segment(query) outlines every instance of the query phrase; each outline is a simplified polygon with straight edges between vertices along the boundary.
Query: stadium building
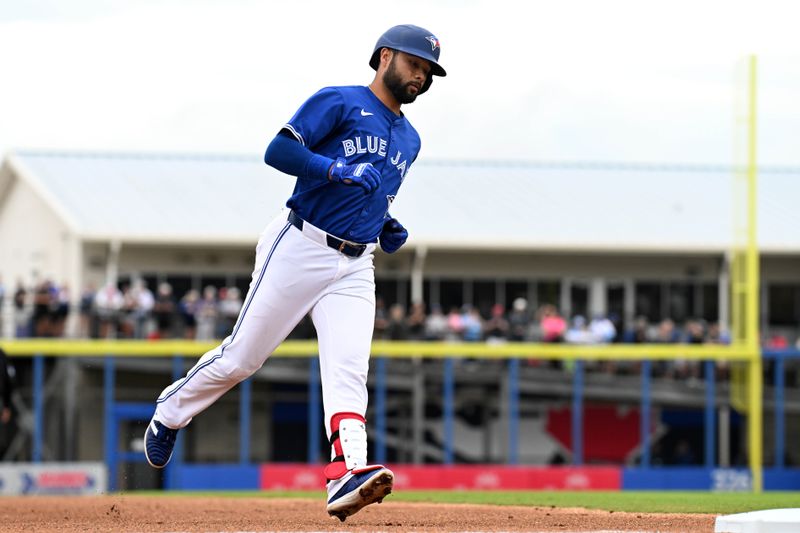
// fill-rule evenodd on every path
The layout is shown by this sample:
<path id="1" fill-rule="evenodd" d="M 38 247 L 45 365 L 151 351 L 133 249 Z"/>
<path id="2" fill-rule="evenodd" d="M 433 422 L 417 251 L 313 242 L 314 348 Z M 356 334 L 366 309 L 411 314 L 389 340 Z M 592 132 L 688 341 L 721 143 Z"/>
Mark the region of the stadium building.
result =
<path id="1" fill-rule="evenodd" d="M 733 170 L 724 166 L 572 163 L 420 161 L 411 171 L 391 212 L 410 230 L 408 244 L 395 255 L 376 254 L 377 291 L 386 306 L 421 302 L 447 310 L 470 304 L 486 314 L 495 303 L 508 309 L 516 298 L 525 298 L 529 311 L 553 303 L 565 317 L 611 315 L 627 326 L 642 315 L 652 324 L 669 317 L 680 324 L 691 318 L 729 324 L 729 253 L 734 237 Z M 15 335 L 11 293 L 17 280 L 28 286 L 46 278 L 69 287 L 75 316 L 82 288 L 144 280 L 151 289 L 167 281 L 178 295 L 207 286 L 248 288 L 258 233 L 281 211 L 294 182 L 255 157 L 143 154 L 16 152 L 8 155 L 0 168 L 0 274 L 7 294 L 3 301 L 3 337 Z M 780 333 L 790 344 L 796 340 L 800 311 L 800 239 L 793 202 L 800 194 L 800 168 L 760 168 L 758 237 L 761 254 L 761 322 L 764 336 Z M 390 459 L 413 462 L 440 461 L 443 435 L 436 419 L 440 365 L 397 361 L 390 417 Z M 455 432 L 459 460 L 496 463 L 505 459 L 502 432 L 502 373 L 499 368 L 467 362 L 458 369 L 460 414 Z M 269 384 L 256 393 L 264 422 L 255 426 L 253 438 L 267 444 L 252 453 L 257 460 L 304 459 L 291 441 L 277 439 L 275 427 L 304 432 L 306 367 L 300 361 L 271 361 L 256 377 Z M 532 365 L 524 370 L 521 462 L 552 462 L 564 455 L 563 444 L 544 428 L 557 418 L 553 411 L 571 395 L 571 383 L 560 369 Z M 235 426 L 236 399 L 222 400 L 187 431 L 187 458 L 211 461 L 232 459 L 220 427 Z M 623 429 L 636 421 L 619 412 L 604 412 L 603 402 L 633 401 L 636 395 L 635 376 L 613 380 L 598 374 L 587 385 L 587 399 L 597 404 L 596 420 L 611 416 Z M 130 361 L 118 367 L 128 375 L 122 397 L 153 398 L 168 382 L 168 361 Z M 702 392 L 688 383 L 664 383 L 654 389 L 654 404 L 691 410 L 702 404 Z M 97 426 L 75 436 L 75 424 L 52 421 L 73 444 L 62 449 L 69 459 L 97 456 L 100 437 Z M 735 414 L 720 409 L 728 418 L 719 441 L 734 444 L 720 453 L 720 463 L 735 463 L 742 435 Z M 100 391 L 100 372 L 89 361 L 71 379 Z M 93 392 L 74 400 L 66 421 L 92 410 Z M 596 461 L 636 461 L 636 441 L 609 457 L 597 456 Z M 798 416 L 800 398 L 790 397 L 786 413 Z"/>
<path id="2" fill-rule="evenodd" d="M 680 322 L 692 317 L 728 323 L 728 252 L 733 244 L 733 174 L 731 168 L 707 166 L 420 161 L 411 173 L 391 211 L 411 230 L 408 244 L 395 255 L 376 254 L 377 290 L 387 303 L 420 301 L 448 308 L 468 303 L 484 308 L 496 302 L 508 306 L 515 297 L 526 297 L 532 309 L 543 303 L 556 304 L 565 316 L 615 313 L 629 323 L 640 314 L 653 321 L 668 317 Z M 177 294 L 207 285 L 236 285 L 246 291 L 250 278 L 254 246 L 263 227 L 282 209 L 294 181 L 251 157 L 20 152 L 8 155 L 0 170 L 0 272 L 8 293 L 17 279 L 29 284 L 44 278 L 69 285 L 75 304 L 82 287 L 141 277 L 153 288 L 158 281 L 170 281 Z M 792 203 L 798 191 L 800 169 L 761 168 L 760 172 L 758 238 L 762 256 L 762 325 L 765 332 L 788 326 L 793 342 L 800 317 L 800 236 Z"/>

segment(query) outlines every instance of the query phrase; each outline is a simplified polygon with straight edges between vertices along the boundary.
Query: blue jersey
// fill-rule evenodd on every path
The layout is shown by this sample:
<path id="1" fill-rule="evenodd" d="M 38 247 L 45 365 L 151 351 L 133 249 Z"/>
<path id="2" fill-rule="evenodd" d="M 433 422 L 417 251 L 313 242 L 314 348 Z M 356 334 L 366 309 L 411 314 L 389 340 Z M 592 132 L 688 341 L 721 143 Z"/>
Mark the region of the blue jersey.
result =
<path id="1" fill-rule="evenodd" d="M 300 142 L 314 153 L 334 159 L 344 157 L 348 164 L 371 163 L 381 174 L 382 181 L 378 189 L 367 195 L 361 187 L 298 177 L 293 193 L 287 203 L 300 217 L 329 233 L 345 240 L 360 243 L 376 242 L 390 207 L 402 182 L 420 150 L 420 137 L 404 115 L 398 116 L 381 102 L 367 86 L 325 87 L 308 99 L 284 127 Z"/>

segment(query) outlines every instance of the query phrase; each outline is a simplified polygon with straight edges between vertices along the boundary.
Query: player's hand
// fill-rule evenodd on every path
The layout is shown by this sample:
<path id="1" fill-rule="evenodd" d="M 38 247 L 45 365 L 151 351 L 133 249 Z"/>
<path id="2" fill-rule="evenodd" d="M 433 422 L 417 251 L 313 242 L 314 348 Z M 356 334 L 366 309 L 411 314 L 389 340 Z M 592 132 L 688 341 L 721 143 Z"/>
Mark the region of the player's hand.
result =
<path id="1" fill-rule="evenodd" d="M 0 420 L 3 424 L 7 424 L 10 421 L 11 417 L 11 409 L 7 407 L 4 407 L 0 413 Z"/>
<path id="2" fill-rule="evenodd" d="M 363 188 L 366 194 L 370 194 L 378 188 L 381 182 L 381 176 L 378 170 L 373 167 L 371 163 L 364 163 L 347 165 L 345 158 L 337 158 L 329 172 L 329 178 L 331 181 L 338 182 L 348 185 L 357 185 Z"/>
<path id="3" fill-rule="evenodd" d="M 380 245 L 384 252 L 391 254 L 397 251 L 406 241 L 408 237 L 408 231 L 401 225 L 397 219 L 391 218 L 384 223 L 382 231 L 379 238 Z"/>

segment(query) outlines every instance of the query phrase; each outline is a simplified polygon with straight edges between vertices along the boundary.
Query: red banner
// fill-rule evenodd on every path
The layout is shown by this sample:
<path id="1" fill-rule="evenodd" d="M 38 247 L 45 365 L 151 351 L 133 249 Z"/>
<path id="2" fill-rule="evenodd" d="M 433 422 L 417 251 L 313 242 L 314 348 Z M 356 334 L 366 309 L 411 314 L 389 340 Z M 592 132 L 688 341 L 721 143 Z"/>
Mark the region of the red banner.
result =
<path id="1" fill-rule="evenodd" d="M 627 458 L 640 445 L 640 410 L 636 408 L 620 408 L 616 406 L 586 405 L 583 409 L 583 457 L 585 462 L 605 462 L 624 464 Z M 572 409 L 567 407 L 549 409 L 546 427 L 549 434 L 568 450 L 572 450 Z"/>
<path id="2" fill-rule="evenodd" d="M 399 489 L 525 490 L 621 490 L 621 469 L 617 467 L 551 467 L 472 465 L 446 466 L 441 465 L 388 465 L 396 475 L 395 486 Z M 265 490 L 296 490 L 323 489 L 325 482 L 322 466 L 302 464 L 274 464 L 262 464 L 260 474 L 260 487 Z"/>

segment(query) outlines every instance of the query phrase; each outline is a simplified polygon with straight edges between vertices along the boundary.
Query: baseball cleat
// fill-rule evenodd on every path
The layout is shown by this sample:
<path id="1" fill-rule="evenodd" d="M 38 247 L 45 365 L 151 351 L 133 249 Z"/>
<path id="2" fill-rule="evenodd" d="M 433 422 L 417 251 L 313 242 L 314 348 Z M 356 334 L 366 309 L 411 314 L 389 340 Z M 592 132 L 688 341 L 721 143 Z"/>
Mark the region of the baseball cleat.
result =
<path id="1" fill-rule="evenodd" d="M 169 428 L 165 426 L 161 423 L 153 419 L 148 426 L 144 438 L 144 447 L 146 459 L 150 465 L 156 468 L 164 468 L 169 461 L 172 455 L 178 430 Z"/>
<path id="2" fill-rule="evenodd" d="M 327 511 L 330 516 L 338 518 L 343 522 L 349 516 L 353 515 L 367 505 L 374 503 L 381 503 L 385 496 L 391 493 L 395 476 L 392 471 L 383 467 L 376 470 L 355 474 L 328 500 Z"/>

